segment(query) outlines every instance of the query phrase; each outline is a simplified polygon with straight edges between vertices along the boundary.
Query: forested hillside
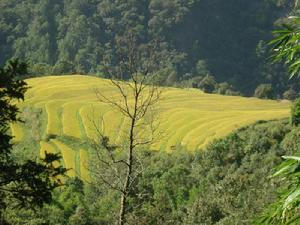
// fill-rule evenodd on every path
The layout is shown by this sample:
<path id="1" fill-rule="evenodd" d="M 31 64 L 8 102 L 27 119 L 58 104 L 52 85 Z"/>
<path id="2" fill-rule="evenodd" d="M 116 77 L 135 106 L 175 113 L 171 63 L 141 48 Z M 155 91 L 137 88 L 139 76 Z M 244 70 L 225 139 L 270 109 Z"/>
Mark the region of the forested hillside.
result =
<path id="1" fill-rule="evenodd" d="M 282 93 L 289 89 L 298 90 L 296 82 L 288 82 L 284 70 L 279 66 L 270 65 L 267 59 L 268 53 L 266 42 L 271 38 L 271 32 L 274 28 L 274 22 L 285 16 L 290 9 L 292 4 L 288 1 L 268 0 L 237 1 L 233 0 L 133 0 L 129 1 L 111 0 L 1 0 L 0 5 L 0 66 L 9 58 L 14 57 L 28 60 L 31 64 L 31 75 L 76 73 L 106 75 L 99 65 L 102 59 L 108 57 L 113 50 L 112 41 L 117 35 L 121 35 L 126 31 L 130 30 L 138 35 L 140 43 L 144 43 L 153 38 L 158 38 L 162 41 L 160 50 L 172 52 L 172 56 L 164 69 L 160 71 L 161 77 L 160 84 L 201 87 L 201 80 L 208 74 L 212 75 L 206 82 L 214 83 L 214 79 L 221 84 L 216 92 L 223 93 L 235 94 L 239 91 L 246 95 L 253 95 L 255 88 L 260 84 L 272 84 L 272 92 L 268 97 L 274 98 L 281 97 Z"/>
<path id="2" fill-rule="evenodd" d="M 130 195 L 130 201 L 127 224 L 152 225 L 164 224 L 173 225 L 231 225 L 235 224 L 248 225 L 252 223 L 270 203 L 274 201 L 280 181 L 269 178 L 282 161 L 281 155 L 295 153 L 299 148 L 299 143 L 295 142 L 299 137 L 299 127 L 292 127 L 287 120 L 266 122 L 262 121 L 234 132 L 226 137 L 216 141 L 203 150 L 197 151 L 193 154 L 182 147 L 178 147 L 169 153 L 165 151 L 139 151 L 139 157 L 146 168 L 143 175 L 139 176 Z M 102 182 L 95 178 L 90 182 L 84 183 L 77 179 L 71 179 L 65 186 L 54 193 L 54 202 L 35 212 L 11 209 L 6 211 L 5 217 L 14 225 L 29 224 L 73 225 L 78 224 L 88 225 L 95 224 L 113 224 L 117 216 L 118 208 L 118 192 L 110 189 Z M 100 161 L 93 153 L 90 166 L 96 168 Z M 31 149 L 24 154 L 34 158 L 34 153 Z"/>

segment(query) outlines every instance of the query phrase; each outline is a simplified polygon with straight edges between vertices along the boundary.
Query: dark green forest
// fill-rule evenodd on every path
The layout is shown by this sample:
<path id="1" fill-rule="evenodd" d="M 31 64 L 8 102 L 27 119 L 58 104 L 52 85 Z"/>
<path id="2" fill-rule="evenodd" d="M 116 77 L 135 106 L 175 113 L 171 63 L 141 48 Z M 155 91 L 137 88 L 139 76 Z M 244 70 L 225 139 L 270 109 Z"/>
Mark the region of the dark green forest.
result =
<path id="1" fill-rule="evenodd" d="M 145 224 L 149 225 L 166 224 L 173 225 L 177 224 L 194 225 L 198 224 L 213 225 L 230 225 L 234 224 L 245 225 L 251 224 L 270 203 L 274 202 L 283 182 L 279 180 L 270 178 L 278 165 L 284 160 L 280 157 L 285 154 L 293 154 L 299 150 L 299 143 L 294 141 L 299 138 L 300 128 L 291 126 L 288 120 L 267 122 L 262 121 L 234 132 L 225 138 L 216 141 L 205 149 L 192 153 L 179 146 L 170 153 L 164 151 L 156 152 L 144 150 L 139 153 L 146 169 L 143 175 L 139 177 L 130 196 L 130 204 L 126 224 Z M 64 187 L 55 190 L 53 203 L 45 205 L 43 209 L 35 212 L 24 210 L 17 211 L 9 208 L 6 212 L 7 220 L 16 225 L 27 224 L 36 225 L 40 224 L 61 225 L 66 224 L 75 225 L 112 224 L 116 220 L 118 209 L 118 192 L 110 189 L 104 184 L 95 179 L 88 183 L 75 178 L 68 181 Z M 97 160 L 93 160 L 91 165 L 97 165 Z"/>
<path id="2" fill-rule="evenodd" d="M 145 43 L 154 38 L 159 38 L 161 45 L 160 51 L 170 51 L 172 55 L 164 69 L 160 71 L 160 84 L 185 87 L 194 87 L 221 94 L 255 96 L 265 98 L 294 98 L 295 93 L 299 88 L 298 81 L 286 79 L 287 74 L 281 65 L 272 65 L 268 59 L 269 53 L 267 43 L 272 36 L 271 32 L 288 14 L 294 6 L 294 1 L 268 0 L 227 0 L 132 0 L 128 1 L 112 0 L 30 0 L 26 1 L 16 0 L 1 0 L 0 5 L 0 65 L 4 65 L 9 58 L 16 57 L 30 62 L 30 76 L 35 76 L 57 74 L 93 74 L 103 77 L 107 76 L 99 64 L 104 58 L 109 57 L 113 48 L 112 44 L 115 37 L 129 31 L 133 32 L 138 36 L 141 43 Z M 259 91 L 253 93 L 260 84 Z M 264 94 L 265 88 L 268 93 Z"/>

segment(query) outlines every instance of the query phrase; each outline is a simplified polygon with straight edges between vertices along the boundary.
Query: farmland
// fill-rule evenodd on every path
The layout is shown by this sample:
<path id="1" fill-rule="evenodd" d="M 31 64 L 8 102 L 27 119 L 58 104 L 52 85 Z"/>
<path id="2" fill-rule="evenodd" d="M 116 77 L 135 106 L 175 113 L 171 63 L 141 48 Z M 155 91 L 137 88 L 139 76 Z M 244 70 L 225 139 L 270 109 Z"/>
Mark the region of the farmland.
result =
<path id="1" fill-rule="evenodd" d="M 103 94 L 118 101 L 119 97 L 112 87 L 109 80 L 86 76 L 73 75 L 71 76 L 57 76 L 28 79 L 27 82 L 30 87 L 26 94 L 25 101 L 19 103 L 20 108 L 31 107 L 41 109 L 44 113 L 45 128 L 39 136 L 45 138 L 37 143 L 41 149 L 41 156 L 45 150 L 62 153 L 65 167 L 73 169 L 68 172 L 70 176 L 80 175 L 86 177 L 87 151 L 80 143 L 84 140 L 95 139 L 99 129 L 116 144 L 121 143 L 127 123 L 123 115 L 114 109 L 98 100 L 95 93 L 96 89 Z M 259 120 L 269 120 L 287 117 L 289 112 L 290 103 L 270 100 L 264 100 L 232 96 L 224 96 L 212 94 L 206 94 L 197 89 L 162 88 L 162 98 L 154 109 L 157 116 L 156 122 L 160 135 L 152 145 L 151 149 L 172 151 L 173 147 L 177 145 L 185 146 L 187 150 L 192 151 L 197 148 L 203 148 L 213 140 L 225 136 L 234 130 Z M 11 124 L 12 132 L 15 137 L 15 142 L 21 142 L 27 128 L 21 124 Z"/>

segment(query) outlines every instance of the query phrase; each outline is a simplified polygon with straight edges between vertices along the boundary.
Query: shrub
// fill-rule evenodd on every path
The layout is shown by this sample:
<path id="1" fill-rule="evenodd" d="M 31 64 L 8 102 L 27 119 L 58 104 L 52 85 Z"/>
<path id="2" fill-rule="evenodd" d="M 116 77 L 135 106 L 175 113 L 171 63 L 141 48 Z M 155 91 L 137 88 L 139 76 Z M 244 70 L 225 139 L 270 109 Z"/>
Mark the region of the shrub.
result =
<path id="1" fill-rule="evenodd" d="M 205 75 L 209 73 L 209 71 L 207 67 L 208 67 L 206 61 L 204 60 L 199 60 L 196 64 L 196 73 L 201 76 Z"/>
<path id="2" fill-rule="evenodd" d="M 213 76 L 209 75 L 205 76 L 198 84 L 198 88 L 199 88 L 205 92 L 206 93 L 210 93 L 214 92 L 217 87 L 217 83 L 214 78 Z"/>
<path id="3" fill-rule="evenodd" d="M 195 77 L 189 80 L 191 80 L 191 87 L 194 88 L 198 88 L 198 84 L 200 83 L 203 78 L 204 77 L 198 76 Z"/>
<path id="4" fill-rule="evenodd" d="M 66 73 L 71 74 L 75 74 L 76 72 L 75 66 L 72 62 L 68 61 L 60 61 L 58 62 L 57 62 L 53 68 L 52 73 L 53 74 L 57 75 Z"/>
<path id="5" fill-rule="evenodd" d="M 40 76 L 42 74 L 51 74 L 52 67 L 51 66 L 51 65 L 44 63 L 34 63 L 36 64 L 31 64 L 29 68 L 29 71 L 28 71 L 31 76 L 33 75 L 34 76 Z"/>
<path id="6" fill-rule="evenodd" d="M 294 153 L 298 151 L 299 151 L 300 147 L 300 142 L 298 141 L 300 137 L 300 128 L 298 127 L 293 129 L 284 137 L 284 138 L 280 145 L 283 150 L 282 156 L 283 155 L 289 155 Z"/>
<path id="7" fill-rule="evenodd" d="M 294 101 L 291 111 L 291 121 L 292 125 L 298 126 L 300 123 L 300 98 L 298 98 Z"/>
<path id="8" fill-rule="evenodd" d="M 240 93 L 236 91 L 234 91 L 232 85 L 231 85 L 226 82 L 221 83 L 219 84 L 216 92 L 217 94 L 226 95 L 235 96 L 240 95 Z"/>
<path id="9" fill-rule="evenodd" d="M 297 93 L 294 89 L 290 89 L 286 91 L 283 93 L 283 98 L 289 100 L 294 100 L 296 99 L 298 94 Z"/>
<path id="10" fill-rule="evenodd" d="M 255 97 L 263 99 L 273 99 L 274 97 L 273 89 L 271 84 L 260 84 L 256 89 L 254 95 Z"/>
<path id="11" fill-rule="evenodd" d="M 231 89 L 232 91 L 232 86 L 226 82 L 222 82 L 224 83 L 220 83 L 218 86 L 218 88 L 217 93 L 223 95 L 224 95 L 230 91 Z"/>
<path id="12" fill-rule="evenodd" d="M 173 71 L 167 76 L 166 83 L 167 85 L 171 85 L 175 83 L 177 80 L 177 76 L 178 76 L 176 72 L 177 71 Z"/>

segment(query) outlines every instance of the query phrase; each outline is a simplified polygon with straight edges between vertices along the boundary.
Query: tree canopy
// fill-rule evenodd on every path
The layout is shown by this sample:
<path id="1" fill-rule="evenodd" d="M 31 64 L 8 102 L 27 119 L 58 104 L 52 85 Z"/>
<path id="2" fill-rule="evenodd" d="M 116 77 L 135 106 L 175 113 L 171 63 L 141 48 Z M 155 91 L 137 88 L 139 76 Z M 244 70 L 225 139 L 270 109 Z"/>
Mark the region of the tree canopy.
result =
<path id="1" fill-rule="evenodd" d="M 39 163 L 34 160 L 34 159 L 23 162 L 18 162 L 15 158 L 12 150 L 13 150 L 12 136 L 8 134 L 9 123 L 19 121 L 18 114 L 18 108 L 15 102 L 17 100 L 24 100 L 24 94 L 28 87 L 24 81 L 17 79 L 19 77 L 27 73 L 27 64 L 15 60 L 9 62 L 6 67 L 0 69 L 0 224 L 6 224 L 3 214 L 4 210 L 8 207 L 33 208 L 37 206 L 41 207 L 45 203 L 51 202 L 52 198 L 51 191 L 61 184 L 57 178 L 60 175 L 64 174 L 65 170 L 59 166 L 57 167 L 52 164 L 61 158 L 57 155 L 53 154 L 46 154 L 46 157 Z"/>
<path id="2" fill-rule="evenodd" d="M 161 84 L 174 85 L 182 85 L 182 82 L 200 76 L 213 75 L 218 83 L 227 82 L 243 94 L 252 95 L 259 84 L 266 83 L 272 84 L 277 94 L 282 94 L 291 84 L 285 79 L 281 79 L 287 74 L 278 66 L 271 66 L 265 58 L 267 54 L 267 41 L 271 37 L 270 33 L 274 26 L 274 22 L 286 15 L 292 4 L 290 0 L 282 1 L 276 0 L 230 1 L 214 0 L 140 0 L 125 1 L 115 0 L 111 1 L 105 0 L 56 0 L 52 1 L 32 0 L 25 1 L 19 0 L 3 0 L 0 4 L 0 65 L 13 56 L 29 60 L 31 75 L 73 73 L 107 75 L 99 67 L 100 61 L 109 55 L 113 48 L 112 42 L 115 37 L 129 31 L 135 32 L 142 43 L 158 37 L 162 40 L 161 51 L 167 49 L 172 50 L 174 55 L 167 66 L 161 72 Z M 201 65 L 206 67 L 201 69 Z"/>

